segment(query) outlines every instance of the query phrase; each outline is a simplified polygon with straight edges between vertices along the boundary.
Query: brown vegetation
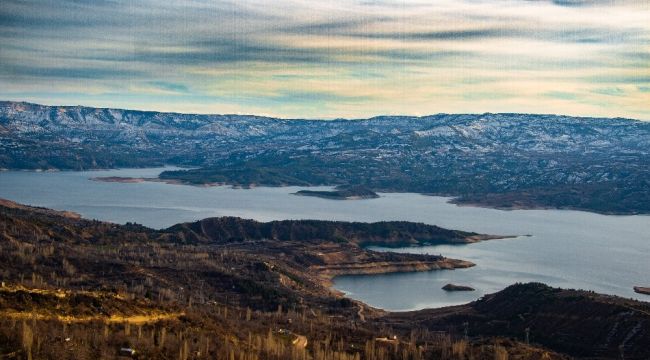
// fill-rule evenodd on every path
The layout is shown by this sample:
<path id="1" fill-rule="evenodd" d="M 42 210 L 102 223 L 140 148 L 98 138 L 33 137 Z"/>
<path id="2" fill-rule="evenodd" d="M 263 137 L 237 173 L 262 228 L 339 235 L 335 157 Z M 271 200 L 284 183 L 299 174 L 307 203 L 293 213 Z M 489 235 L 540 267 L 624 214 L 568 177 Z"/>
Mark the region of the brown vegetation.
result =
<path id="1" fill-rule="evenodd" d="M 329 290 L 326 280 L 336 266 L 366 266 L 371 269 L 380 264 L 445 264 L 448 259 L 437 256 L 379 253 L 362 249 L 360 236 L 333 241 L 329 230 L 314 236 L 317 222 L 284 222 L 268 225 L 229 218 L 208 220 L 157 231 L 133 224 L 119 225 L 62 216 L 58 213 L 23 207 L 0 207 L 0 357 L 31 359 L 83 359 L 114 358 L 135 349 L 134 357 L 172 359 L 378 359 L 559 359 L 564 357 L 551 349 L 574 355 L 610 358 L 617 357 L 621 343 L 628 359 L 642 359 L 649 354 L 644 346 L 649 340 L 647 304 L 579 292 L 563 291 L 537 285 L 518 285 L 467 306 L 406 313 L 387 313 L 342 297 Z M 523 335 L 526 328 L 531 329 L 531 345 L 527 344 Z M 360 234 L 353 228 L 335 234 Z M 273 229 L 275 235 L 267 238 L 263 229 Z"/>

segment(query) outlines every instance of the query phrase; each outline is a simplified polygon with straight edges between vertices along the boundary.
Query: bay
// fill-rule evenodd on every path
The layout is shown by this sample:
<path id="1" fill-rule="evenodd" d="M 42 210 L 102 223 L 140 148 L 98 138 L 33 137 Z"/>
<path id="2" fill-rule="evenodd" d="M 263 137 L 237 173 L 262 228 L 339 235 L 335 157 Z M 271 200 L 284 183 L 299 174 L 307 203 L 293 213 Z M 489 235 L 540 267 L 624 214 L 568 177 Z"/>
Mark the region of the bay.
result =
<path id="1" fill-rule="evenodd" d="M 180 222 L 191 221 L 214 216 L 236 216 L 264 221 L 288 219 L 313 219 L 353 221 L 405 220 L 432 224 L 448 228 L 492 234 L 525 235 L 514 239 L 494 240 L 469 245 L 413 247 L 389 250 L 394 251 L 437 254 L 472 261 L 478 265 L 471 269 L 362 276 L 343 276 L 335 279 L 334 287 L 373 306 L 390 310 L 410 310 L 459 304 L 474 300 L 486 294 L 498 291 L 515 282 L 537 281 L 565 288 L 577 288 L 648 301 L 648 296 L 633 293 L 633 285 L 650 285 L 650 216 L 616 216 L 566 210 L 517 210 L 509 211 L 472 207 L 461 207 L 448 203 L 448 198 L 406 193 L 382 193 L 379 199 L 340 201 L 291 195 L 304 187 L 259 187 L 251 189 L 236 189 L 226 186 L 188 186 L 156 182 L 124 183 L 91 181 L 93 177 L 115 176 L 132 177 L 155 177 L 163 168 L 77 172 L 42 172 L 10 171 L 0 172 L 0 197 L 26 204 L 76 212 L 88 218 L 120 223 L 135 222 L 154 228 L 164 228 Z M 447 282 L 475 287 L 475 292 L 446 292 L 441 289 Z M 389 249 L 374 248 L 383 252 Z"/>

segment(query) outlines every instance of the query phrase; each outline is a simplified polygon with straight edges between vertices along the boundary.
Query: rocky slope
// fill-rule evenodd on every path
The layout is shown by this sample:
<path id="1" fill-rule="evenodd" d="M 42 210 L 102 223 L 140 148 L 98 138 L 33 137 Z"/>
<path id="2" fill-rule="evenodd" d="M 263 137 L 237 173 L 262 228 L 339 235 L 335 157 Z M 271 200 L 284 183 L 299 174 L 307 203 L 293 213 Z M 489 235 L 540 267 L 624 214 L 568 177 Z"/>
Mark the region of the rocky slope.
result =
<path id="1" fill-rule="evenodd" d="M 405 244 L 448 243 L 455 244 L 494 238 L 490 236 L 445 229 L 429 225 L 404 222 L 355 223 L 307 220 L 276 221 L 265 223 L 232 217 L 214 218 L 176 225 L 164 230 L 154 230 L 136 224 L 118 225 L 68 216 L 64 213 L 19 205 L 7 200 L 0 207 L 0 276 L 15 283 L 34 276 L 39 279 L 54 278 L 58 284 L 77 289 L 88 287 L 119 289 L 135 282 L 140 284 L 140 295 L 178 299 L 197 296 L 223 301 L 222 286 L 238 289 L 238 295 L 230 297 L 254 307 L 259 297 L 267 299 L 265 306 L 294 305 L 300 297 L 310 296 L 317 299 L 327 296 L 329 280 L 335 275 L 450 269 L 473 266 L 470 262 L 450 259 L 437 255 L 407 254 L 371 251 L 362 247 L 371 244 L 393 246 Z M 206 283 L 201 276 L 209 276 L 212 280 Z"/>
<path id="2" fill-rule="evenodd" d="M 630 300 L 583 291 L 559 289 L 536 283 L 513 285 L 495 294 L 487 295 L 481 299 L 470 304 L 446 309 L 425 310 L 417 312 L 389 314 L 386 321 L 403 326 L 413 326 L 414 323 L 425 326 L 432 330 L 442 330 L 449 326 L 454 326 L 463 331 L 467 326 L 468 336 L 488 336 L 496 334 L 506 335 L 525 341 L 527 333 L 529 342 L 534 343 L 541 343 L 551 348 L 580 358 L 599 359 L 644 359 L 649 356 L 650 330 L 650 303 Z"/>
<path id="3" fill-rule="evenodd" d="M 541 284 L 518 284 L 468 305 L 403 313 L 381 311 L 342 297 L 328 289 L 324 278 L 333 275 L 320 267 L 365 266 L 372 268 L 388 263 L 412 265 L 445 260 L 441 258 L 365 251 L 356 241 L 331 241 L 302 228 L 301 222 L 259 223 L 240 221 L 234 218 L 212 219 L 157 231 L 133 224 L 118 225 L 75 218 L 53 211 L 16 205 L 0 207 L 0 344 L 0 355 L 7 358 L 65 358 L 86 359 L 117 358 L 123 348 L 135 349 L 137 358 L 296 359 L 390 360 L 405 359 L 566 359 L 570 356 L 591 359 L 647 359 L 650 354 L 646 344 L 650 341 L 650 312 L 649 304 L 581 291 L 554 289 Z M 256 234 L 263 229 L 295 228 L 296 233 L 268 238 L 241 234 Z M 339 223 L 324 223 L 323 228 L 335 227 Z M 359 231 L 353 223 L 347 233 Z M 305 228 L 314 229 L 318 223 L 311 223 Z"/>

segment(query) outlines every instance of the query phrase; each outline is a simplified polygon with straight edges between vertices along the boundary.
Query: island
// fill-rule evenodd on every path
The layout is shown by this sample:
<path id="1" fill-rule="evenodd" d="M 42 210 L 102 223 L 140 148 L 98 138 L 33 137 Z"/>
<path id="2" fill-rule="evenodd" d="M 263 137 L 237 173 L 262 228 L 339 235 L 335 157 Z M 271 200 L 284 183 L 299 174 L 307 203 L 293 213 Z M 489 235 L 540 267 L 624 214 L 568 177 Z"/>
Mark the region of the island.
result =
<path id="1" fill-rule="evenodd" d="M 650 287 L 645 287 L 635 286 L 634 289 L 635 292 L 640 294 L 649 295 L 650 295 Z"/>
<path id="2" fill-rule="evenodd" d="M 131 177 L 109 176 L 107 177 L 94 177 L 90 178 L 90 180 L 95 181 L 106 182 L 127 183 L 141 183 L 145 181 L 158 180 L 156 179 L 150 179 Z"/>
<path id="3" fill-rule="evenodd" d="M 149 177 L 131 177 L 111 176 L 106 177 L 93 177 L 89 179 L 92 181 L 104 182 L 113 183 L 122 183 L 131 184 L 147 182 L 155 182 L 176 185 L 188 185 L 203 186 L 203 187 L 220 185 L 222 184 L 187 184 L 183 182 L 170 179 L 163 179 L 156 177 L 155 178 Z"/>
<path id="4" fill-rule="evenodd" d="M 321 198 L 335 200 L 355 200 L 379 198 L 379 195 L 370 189 L 364 186 L 339 186 L 335 190 L 329 191 L 301 190 L 295 193 L 294 195 L 319 197 Z"/>
<path id="5" fill-rule="evenodd" d="M 448 291 L 475 291 L 475 289 L 471 287 L 462 285 L 458 285 L 449 283 L 442 287 L 443 290 Z"/>

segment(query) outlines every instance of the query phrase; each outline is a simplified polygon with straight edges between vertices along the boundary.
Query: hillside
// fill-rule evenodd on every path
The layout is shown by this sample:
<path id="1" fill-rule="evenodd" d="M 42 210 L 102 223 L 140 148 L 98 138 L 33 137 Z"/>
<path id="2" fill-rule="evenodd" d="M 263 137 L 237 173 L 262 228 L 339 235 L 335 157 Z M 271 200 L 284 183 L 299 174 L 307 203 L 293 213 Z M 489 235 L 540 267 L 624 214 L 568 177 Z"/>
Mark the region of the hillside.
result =
<path id="1" fill-rule="evenodd" d="M 177 232 L 186 241 L 205 243 L 229 243 L 256 240 L 273 240 L 285 242 L 297 241 L 303 243 L 320 243 L 324 242 L 349 243 L 361 246 L 371 246 L 400 247 L 414 245 L 443 244 L 455 244 L 470 243 L 482 240 L 505 238 L 504 236 L 479 234 L 471 232 L 444 229 L 437 226 L 403 221 L 387 221 L 372 223 L 330 221 L 316 220 L 287 220 L 273 221 L 265 223 L 233 217 L 222 217 L 220 218 L 210 218 L 190 223 L 178 224 L 167 229 L 168 232 Z"/>
<path id="2" fill-rule="evenodd" d="M 530 342 L 543 344 L 557 351 L 569 354 L 578 358 L 603 359 L 644 359 L 650 355 L 647 345 L 650 341 L 650 329 L 647 324 L 650 319 L 650 303 L 635 301 L 583 291 L 558 289 L 537 283 L 513 285 L 495 294 L 488 295 L 473 303 L 464 306 L 407 313 L 390 314 L 382 320 L 394 326 L 401 327 L 423 326 L 432 331 L 437 330 L 443 331 L 451 326 L 464 331 L 463 323 L 467 323 L 468 334 L 473 337 L 508 336 L 525 340 L 527 331 Z"/>
<path id="3" fill-rule="evenodd" d="M 150 166 L 168 164 L 193 166 L 201 169 L 163 172 L 161 179 L 192 184 L 218 183 L 245 187 L 257 185 L 275 186 L 298 185 L 364 186 L 372 191 L 421 193 L 454 196 L 458 203 L 503 208 L 562 208 L 621 214 L 650 213 L 650 123 L 625 119 L 579 118 L 553 115 L 501 114 L 434 115 L 421 117 L 387 116 L 363 120 L 314 121 L 310 120 L 285 120 L 253 116 L 179 114 L 79 107 L 59 107 L 2 101 L 0 110 L 0 169 L 77 169 Z"/>
<path id="4" fill-rule="evenodd" d="M 372 224 L 298 221 L 261 223 L 233 218 L 218 218 L 177 225 L 165 230 L 153 230 L 135 224 L 119 225 L 82 219 L 59 212 L 4 202 L 0 207 L 0 355 L 9 358 L 115 358 L 125 348 L 137 351 L 129 356 L 138 358 L 297 359 L 565 359 L 568 355 L 585 358 L 618 359 L 622 349 L 626 359 L 646 359 L 650 354 L 646 346 L 650 338 L 649 304 L 580 291 L 553 289 L 541 284 L 518 284 L 468 305 L 403 313 L 389 313 L 340 296 L 328 287 L 328 278 L 341 273 L 353 273 L 365 267 L 389 271 L 416 271 L 467 266 L 466 262 L 435 256 L 381 253 L 364 250 L 359 239 L 372 235 L 374 243 L 383 239 L 419 238 L 423 233 L 447 242 L 463 242 L 478 236 L 419 224 L 401 223 Z M 529 328 L 528 343 L 523 333 Z"/>
<path id="5" fill-rule="evenodd" d="M 0 266 L 4 280 L 19 284 L 26 279 L 48 279 L 56 285 L 75 289 L 94 288 L 118 290 L 137 286 L 139 296 L 174 301 L 185 301 L 191 297 L 241 304 L 264 309 L 295 306 L 307 296 L 318 302 L 329 302 L 328 280 L 335 275 L 385 272 L 416 271 L 474 266 L 471 262 L 430 255 L 404 254 L 366 250 L 363 246 L 372 244 L 390 246 L 435 242 L 442 243 L 464 243 L 499 237 L 444 229 L 434 226 L 407 222 L 353 223 L 303 220 L 262 223 L 233 217 L 215 218 L 176 225 L 164 230 L 154 230 L 135 224 L 119 225 L 64 216 L 56 212 L 16 205 L 10 207 L 0 206 L 0 228 L 3 241 L 0 245 Z M 221 293 L 222 288 L 236 289 L 235 295 Z"/>

